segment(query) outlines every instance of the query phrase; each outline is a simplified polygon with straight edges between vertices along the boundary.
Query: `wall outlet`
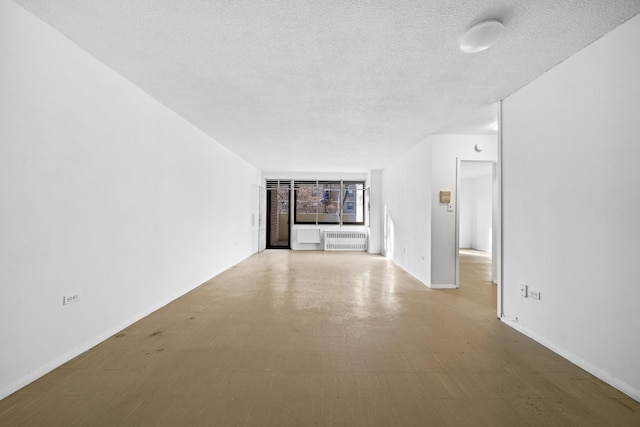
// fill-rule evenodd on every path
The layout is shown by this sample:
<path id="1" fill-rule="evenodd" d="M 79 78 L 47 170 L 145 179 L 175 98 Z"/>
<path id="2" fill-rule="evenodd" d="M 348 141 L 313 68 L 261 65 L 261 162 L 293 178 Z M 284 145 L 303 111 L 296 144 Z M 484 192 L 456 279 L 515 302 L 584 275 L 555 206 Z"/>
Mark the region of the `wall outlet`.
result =
<path id="1" fill-rule="evenodd" d="M 531 289 L 533 290 L 529 290 L 529 294 L 531 298 L 539 300 L 541 299 L 541 296 L 540 291 Z"/>
<path id="2" fill-rule="evenodd" d="M 524 284 L 520 284 L 520 288 L 521 296 L 525 298 L 529 297 L 528 296 L 528 286 Z"/>
<path id="3" fill-rule="evenodd" d="M 80 295 L 79 293 L 76 293 L 72 294 L 63 296 L 63 306 L 68 305 L 74 302 L 76 302 L 80 299 Z"/>

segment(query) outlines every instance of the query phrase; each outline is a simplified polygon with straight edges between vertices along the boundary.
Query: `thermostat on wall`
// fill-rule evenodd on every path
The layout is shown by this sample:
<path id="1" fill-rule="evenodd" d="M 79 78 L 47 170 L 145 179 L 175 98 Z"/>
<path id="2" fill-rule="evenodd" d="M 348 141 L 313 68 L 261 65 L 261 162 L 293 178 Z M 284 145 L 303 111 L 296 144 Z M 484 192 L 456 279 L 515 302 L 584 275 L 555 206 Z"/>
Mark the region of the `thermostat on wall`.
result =
<path id="1" fill-rule="evenodd" d="M 450 203 L 451 201 L 451 191 L 440 191 L 440 203 Z"/>

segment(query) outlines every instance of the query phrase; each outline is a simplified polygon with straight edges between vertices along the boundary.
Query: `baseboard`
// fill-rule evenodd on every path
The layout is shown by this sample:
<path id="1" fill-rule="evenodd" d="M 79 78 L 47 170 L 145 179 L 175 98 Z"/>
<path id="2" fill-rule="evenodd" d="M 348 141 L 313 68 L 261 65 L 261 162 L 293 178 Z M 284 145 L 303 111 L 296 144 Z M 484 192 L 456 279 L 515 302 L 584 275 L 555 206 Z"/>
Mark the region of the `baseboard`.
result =
<path id="1" fill-rule="evenodd" d="M 426 282 L 424 282 L 413 274 L 413 273 L 409 271 L 404 267 L 398 264 L 395 260 L 391 259 L 394 265 L 399 268 L 406 273 L 416 280 L 421 284 L 431 289 L 458 289 L 454 284 L 433 284 Z M 381 255 L 386 256 L 383 252 Z"/>
<path id="2" fill-rule="evenodd" d="M 129 326 L 184 295 L 194 289 L 207 281 L 181 291 L 167 298 L 132 317 L 101 333 L 95 337 L 76 347 L 64 354 L 32 371 L 21 378 L 5 386 L 0 389 L 0 400 L 12 394 L 67 362 L 109 338 Z"/>
<path id="3" fill-rule="evenodd" d="M 456 284 L 432 284 L 427 286 L 431 287 L 429 288 L 436 289 L 456 289 L 458 288 L 454 285 Z"/>
<path id="4" fill-rule="evenodd" d="M 513 328 L 544 346 L 578 366 L 591 374 L 634 399 L 640 402 L 640 391 L 622 380 L 612 376 L 607 372 L 595 366 L 574 354 L 541 337 L 522 326 L 516 321 L 504 317 L 499 320 Z"/>

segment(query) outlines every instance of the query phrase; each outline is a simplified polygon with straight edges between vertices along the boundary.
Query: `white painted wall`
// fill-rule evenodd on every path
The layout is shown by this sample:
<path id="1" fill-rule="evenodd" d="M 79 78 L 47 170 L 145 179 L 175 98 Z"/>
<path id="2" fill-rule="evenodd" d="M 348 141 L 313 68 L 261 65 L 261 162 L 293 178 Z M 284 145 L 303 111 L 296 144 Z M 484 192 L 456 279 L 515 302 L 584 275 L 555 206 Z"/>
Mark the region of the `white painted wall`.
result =
<path id="1" fill-rule="evenodd" d="M 257 251 L 257 199 L 260 172 L 94 59 L 65 38 L 11 2 L 0 0 L 0 219 L 0 398 L 10 393 Z M 63 308 L 62 297 L 79 292 L 80 300 Z"/>
<path id="2" fill-rule="evenodd" d="M 370 189 L 368 202 L 370 207 L 369 218 L 369 253 L 374 253 L 378 254 L 382 252 L 382 228 L 383 224 L 382 211 L 382 187 L 383 179 L 382 170 L 371 170 L 367 182 L 367 187 Z"/>
<path id="3" fill-rule="evenodd" d="M 402 157 L 383 170 L 382 177 L 382 188 L 383 230 L 382 253 L 394 261 L 394 263 L 425 284 L 429 284 L 430 274 L 431 230 L 430 224 L 431 216 L 430 194 L 431 190 L 431 139 L 419 144 Z"/>
<path id="4" fill-rule="evenodd" d="M 472 248 L 472 238 L 475 216 L 475 199 L 473 191 L 475 178 L 462 178 L 460 184 L 459 189 L 460 193 L 459 198 L 460 199 L 459 206 L 459 248 Z"/>
<path id="5" fill-rule="evenodd" d="M 447 205 L 439 202 L 439 191 L 451 191 L 452 201 L 456 200 L 456 175 L 458 159 L 463 160 L 497 160 L 497 137 L 493 135 L 433 135 L 432 140 L 432 160 L 431 223 L 431 275 L 429 283 L 434 287 L 455 287 L 456 261 L 456 220 L 455 205 L 453 213 L 447 210 Z M 480 142 L 484 148 L 482 152 L 477 152 L 473 147 Z"/>
<path id="6" fill-rule="evenodd" d="M 258 199 L 259 197 L 258 208 L 258 252 L 263 252 L 266 248 L 267 239 L 266 232 L 267 228 L 266 224 L 267 218 L 266 210 L 267 202 L 267 192 L 265 187 L 261 186 L 258 189 Z"/>
<path id="7" fill-rule="evenodd" d="M 492 248 L 493 216 L 493 164 L 488 162 L 461 162 L 461 176 L 459 202 L 460 217 L 459 222 L 459 248 L 471 248 L 491 253 Z M 465 175 L 465 170 L 469 171 Z"/>
<path id="8" fill-rule="evenodd" d="M 493 230 L 492 217 L 492 211 L 493 205 L 492 201 L 493 189 L 493 175 L 485 175 L 485 176 L 474 179 L 476 200 L 476 214 L 474 226 L 474 233 L 472 236 L 472 248 L 491 253 L 492 249 L 492 234 Z"/>
<path id="9" fill-rule="evenodd" d="M 636 16 L 506 99 L 503 106 L 504 240 L 504 304 L 506 319 L 518 319 L 517 323 L 506 321 L 640 401 L 640 266 L 640 114 L 640 16 Z M 541 292 L 541 299 L 522 298 L 519 294 L 519 283 L 524 283 Z"/>

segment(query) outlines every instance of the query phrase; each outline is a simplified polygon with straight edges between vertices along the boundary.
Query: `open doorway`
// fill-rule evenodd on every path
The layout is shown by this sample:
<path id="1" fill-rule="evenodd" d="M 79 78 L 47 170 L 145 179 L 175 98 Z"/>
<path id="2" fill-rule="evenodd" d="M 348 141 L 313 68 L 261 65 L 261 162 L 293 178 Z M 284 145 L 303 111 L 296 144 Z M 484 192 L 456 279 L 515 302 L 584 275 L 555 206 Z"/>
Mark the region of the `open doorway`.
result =
<path id="1" fill-rule="evenodd" d="M 497 282 L 497 269 L 494 262 L 497 257 L 497 225 L 496 221 L 497 199 L 496 167 L 494 161 L 470 161 L 460 160 L 458 165 L 457 182 L 457 187 L 456 248 L 456 286 L 464 285 L 465 279 L 461 274 L 460 262 L 473 263 L 475 273 L 480 272 L 487 281 Z"/>
<path id="2" fill-rule="evenodd" d="M 266 208 L 267 213 L 266 234 L 267 249 L 290 249 L 290 197 L 291 193 L 289 181 L 267 181 Z"/>

